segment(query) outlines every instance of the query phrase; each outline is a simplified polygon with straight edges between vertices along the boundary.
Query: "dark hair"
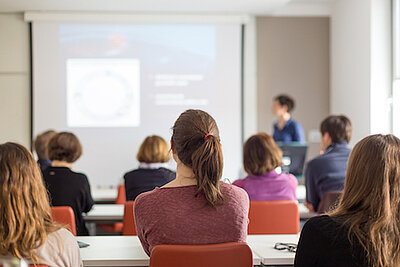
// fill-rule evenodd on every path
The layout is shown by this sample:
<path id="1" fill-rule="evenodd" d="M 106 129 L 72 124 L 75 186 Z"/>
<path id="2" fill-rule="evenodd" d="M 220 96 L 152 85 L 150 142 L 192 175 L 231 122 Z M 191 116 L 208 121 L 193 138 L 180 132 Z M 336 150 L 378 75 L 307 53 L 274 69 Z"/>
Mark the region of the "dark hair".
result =
<path id="1" fill-rule="evenodd" d="M 294 99 L 287 95 L 277 95 L 274 100 L 280 102 L 278 103 L 282 106 L 287 106 L 287 112 L 289 113 L 294 109 L 295 105 Z"/>
<path id="2" fill-rule="evenodd" d="M 50 139 L 47 150 L 49 158 L 52 161 L 56 160 L 61 161 L 65 161 L 69 163 L 73 163 L 81 156 L 82 152 L 82 147 L 80 143 L 78 138 L 72 133 L 68 132 L 60 132 Z"/>
<path id="3" fill-rule="evenodd" d="M 210 205 L 214 207 L 222 204 L 224 198 L 220 188 L 219 181 L 222 175 L 223 163 L 223 157 L 218 128 L 214 119 L 206 112 L 199 110 L 187 110 L 180 115 L 172 128 L 173 132 L 171 140 L 172 146 L 176 151 L 178 157 L 183 164 L 193 169 L 193 172 L 197 181 L 198 189 L 196 195 L 202 194 Z"/>
<path id="4" fill-rule="evenodd" d="M 323 136 L 327 132 L 331 138 L 332 142 L 341 142 L 345 141 L 349 143 L 351 138 L 352 132 L 352 126 L 350 121 L 346 116 L 342 115 L 336 116 L 337 115 L 332 115 L 323 120 L 320 126 L 320 131 Z"/>
<path id="5" fill-rule="evenodd" d="M 271 136 L 265 133 L 258 133 L 252 136 L 246 141 L 244 145 L 243 156 L 243 160 L 245 171 L 250 174 L 257 175 L 261 175 L 273 170 L 282 164 L 282 150 L 277 146 L 275 142 Z"/>
<path id="6" fill-rule="evenodd" d="M 38 158 L 44 160 L 48 160 L 47 149 L 47 145 L 50 139 L 55 135 L 56 135 L 56 131 L 52 130 L 48 130 L 38 135 L 34 141 L 34 148 L 37 154 Z"/>

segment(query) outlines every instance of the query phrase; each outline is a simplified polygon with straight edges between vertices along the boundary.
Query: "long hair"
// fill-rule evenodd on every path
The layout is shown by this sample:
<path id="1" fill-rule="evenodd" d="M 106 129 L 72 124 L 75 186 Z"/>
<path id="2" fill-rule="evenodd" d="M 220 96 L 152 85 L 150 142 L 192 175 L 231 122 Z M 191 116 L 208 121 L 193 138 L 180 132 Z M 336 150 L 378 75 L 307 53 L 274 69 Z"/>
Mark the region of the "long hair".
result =
<path id="1" fill-rule="evenodd" d="M 366 252 L 369 265 L 378 267 L 389 266 L 400 266 L 400 244 L 399 240 L 400 232 L 400 140 L 392 135 L 372 135 L 363 139 L 355 145 L 350 155 L 343 194 L 340 201 L 338 208 L 329 215 L 334 216 L 338 216 L 344 218 L 344 225 L 348 226 L 348 237 L 351 243 L 359 242 Z"/>
<path id="2" fill-rule="evenodd" d="M 222 204 L 224 198 L 220 189 L 219 181 L 222 175 L 223 163 L 223 157 L 218 128 L 214 119 L 206 112 L 199 110 L 187 110 L 180 115 L 173 127 L 173 134 L 171 139 L 172 143 L 172 147 L 176 149 L 177 156 L 183 164 L 193 169 L 193 172 L 197 181 L 198 190 L 196 195 L 203 194 L 209 205 L 214 207 Z"/>
<path id="3" fill-rule="evenodd" d="M 0 248 L 0 252 L 10 254 L 19 258 L 29 258 L 38 264 L 40 260 L 34 251 L 45 243 L 48 234 L 55 231 L 60 228 L 53 223 L 48 197 L 39 168 L 32 155 L 26 148 L 21 145 L 14 143 L 5 143 L 0 146 Z"/>

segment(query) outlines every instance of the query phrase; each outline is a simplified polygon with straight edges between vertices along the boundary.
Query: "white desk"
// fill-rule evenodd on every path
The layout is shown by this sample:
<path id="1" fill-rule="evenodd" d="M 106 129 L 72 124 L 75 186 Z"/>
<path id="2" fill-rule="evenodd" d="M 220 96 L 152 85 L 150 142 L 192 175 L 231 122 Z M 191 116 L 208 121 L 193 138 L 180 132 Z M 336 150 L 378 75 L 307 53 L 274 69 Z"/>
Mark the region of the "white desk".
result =
<path id="1" fill-rule="evenodd" d="M 306 220 L 315 216 L 321 215 L 315 212 L 310 212 L 306 206 L 305 207 L 304 203 L 299 203 L 298 206 L 300 218 L 302 220 Z"/>
<path id="2" fill-rule="evenodd" d="M 112 204 L 95 204 L 90 212 L 85 215 L 84 213 L 83 217 L 86 222 L 110 222 L 108 223 L 117 222 L 121 222 L 123 218 L 124 210 L 124 205 Z M 300 219 L 307 219 L 319 215 L 316 213 L 310 213 L 303 203 L 299 203 L 298 207 L 299 209 Z"/>
<path id="3" fill-rule="evenodd" d="M 296 194 L 297 198 L 300 203 L 304 202 L 306 198 L 306 189 L 305 185 L 298 185 L 296 188 Z"/>
<path id="4" fill-rule="evenodd" d="M 109 266 L 115 267 L 130 266 L 149 266 L 149 258 L 146 253 L 145 253 L 137 236 L 87 236 L 83 237 L 77 237 L 77 240 L 90 244 L 90 247 L 82 248 L 80 250 L 84 266 L 100 266 L 104 267 Z M 261 259 L 259 255 L 253 252 L 253 265 L 261 265 Z"/>
<path id="5" fill-rule="evenodd" d="M 124 210 L 124 205 L 112 204 L 95 204 L 92 208 L 92 210 L 88 212 L 89 213 L 83 215 L 84 220 L 87 222 L 120 222 L 123 220 Z"/>
<path id="6" fill-rule="evenodd" d="M 103 202 L 111 203 L 115 202 L 115 201 L 117 197 L 118 191 L 116 187 L 114 188 L 110 188 L 106 187 L 108 188 L 92 188 L 91 193 L 93 200 L 97 203 L 105 203 Z"/>
<path id="7" fill-rule="evenodd" d="M 293 265 L 294 261 L 295 253 L 284 250 L 279 251 L 273 248 L 276 243 L 298 243 L 299 235 L 249 235 L 247 238 L 247 244 L 251 247 L 252 251 L 256 254 L 261 258 L 261 262 L 265 265 Z"/>
<path id="8" fill-rule="evenodd" d="M 137 236 L 87 236 L 83 237 L 77 237 L 77 240 L 90 244 L 90 247 L 82 248 L 80 250 L 84 266 L 111 266 L 115 267 L 130 266 L 149 266 L 149 258 L 142 248 L 141 244 Z"/>

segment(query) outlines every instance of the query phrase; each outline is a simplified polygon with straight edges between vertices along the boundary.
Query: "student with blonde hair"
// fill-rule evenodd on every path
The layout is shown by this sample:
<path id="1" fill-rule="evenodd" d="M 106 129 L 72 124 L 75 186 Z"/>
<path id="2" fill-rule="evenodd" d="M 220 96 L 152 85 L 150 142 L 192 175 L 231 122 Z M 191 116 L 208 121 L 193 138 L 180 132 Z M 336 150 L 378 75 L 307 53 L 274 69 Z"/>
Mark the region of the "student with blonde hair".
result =
<path id="1" fill-rule="evenodd" d="M 355 145 L 350 155 L 346 176 L 344 191 L 337 209 L 327 215 L 315 217 L 306 222 L 302 231 L 295 260 L 295 266 L 372 266 L 376 267 L 393 266 L 400 266 L 400 244 L 399 240 L 400 232 L 400 139 L 392 135 L 372 135 L 363 139 Z"/>
<path id="2" fill-rule="evenodd" d="M 150 191 L 157 187 L 163 186 L 164 185 L 175 179 L 175 172 L 168 169 L 168 163 L 171 158 L 169 147 L 166 141 L 162 137 L 155 135 L 146 137 L 141 145 L 137 154 L 137 159 L 140 163 L 139 168 L 126 173 L 124 176 L 125 183 L 126 199 L 128 200 L 135 200 L 138 195 L 144 192 Z"/>
<path id="3" fill-rule="evenodd" d="M 0 212 L 1 216 L 0 223 L 0 263 L 2 256 L 13 256 L 27 259 L 37 264 L 44 264 L 51 267 L 55 266 L 59 267 L 82 266 L 78 244 L 73 236 L 69 231 L 54 223 L 51 215 L 51 211 L 46 191 L 43 182 L 40 170 L 32 155 L 27 149 L 20 145 L 15 143 L 6 143 L 0 145 Z"/>
<path id="4" fill-rule="evenodd" d="M 222 149 L 217 125 L 213 118 L 205 112 L 200 110 L 187 110 L 180 115 L 172 129 L 173 133 L 171 140 L 173 157 L 177 164 L 176 179 L 162 187 L 142 194 L 136 198 L 134 210 L 137 233 L 145 252 L 149 255 L 155 246 L 161 244 L 205 244 L 231 242 L 245 242 L 247 233 L 249 202 L 248 196 L 244 190 L 235 186 L 221 182 L 223 163 Z"/>

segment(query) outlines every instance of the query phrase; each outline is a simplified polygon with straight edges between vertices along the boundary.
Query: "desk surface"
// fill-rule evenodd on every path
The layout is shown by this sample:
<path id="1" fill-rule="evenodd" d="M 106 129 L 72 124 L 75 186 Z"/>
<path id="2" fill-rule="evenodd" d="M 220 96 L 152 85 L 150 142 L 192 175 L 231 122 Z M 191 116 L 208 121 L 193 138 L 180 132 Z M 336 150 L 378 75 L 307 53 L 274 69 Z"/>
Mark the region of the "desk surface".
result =
<path id="1" fill-rule="evenodd" d="M 123 218 L 124 210 L 124 205 L 112 204 L 95 204 L 92 209 L 92 210 L 82 216 L 86 222 L 121 222 Z M 319 214 L 314 213 L 310 213 L 303 203 L 299 203 L 298 208 L 299 206 L 300 219 L 308 219 Z"/>
<path id="2" fill-rule="evenodd" d="M 124 205 L 114 204 L 95 204 L 92 208 L 87 214 L 83 214 L 83 217 L 86 222 L 100 222 L 98 221 L 107 222 L 121 222 L 123 218 L 124 210 Z"/>
<path id="3" fill-rule="evenodd" d="M 273 248 L 276 243 L 298 243 L 299 235 L 249 235 L 247 238 L 247 244 L 251 247 L 252 251 L 256 254 L 261 258 L 261 262 L 265 265 L 290 265 L 294 264 L 295 253 L 287 251 L 280 251 Z"/>
<path id="4" fill-rule="evenodd" d="M 116 187 L 111 188 L 105 187 L 107 188 L 92 188 L 91 193 L 93 198 L 96 203 L 101 202 L 113 202 L 115 201 L 117 197 L 118 191 Z M 305 200 L 306 194 L 306 190 L 304 185 L 298 185 L 296 189 L 296 194 L 299 201 L 299 202 L 303 202 Z"/>
<path id="5" fill-rule="evenodd" d="M 149 258 L 142 248 L 141 244 L 137 236 L 87 236 L 83 237 L 77 237 L 77 240 L 90 244 L 90 247 L 82 248 L 80 250 L 84 266 L 112 266 L 116 267 L 127 266 L 149 266 Z"/>
<path id="6" fill-rule="evenodd" d="M 90 247 L 82 248 L 80 250 L 84 266 L 111 266 L 115 267 L 130 266 L 149 266 L 149 258 L 143 249 L 137 236 L 87 236 L 83 237 L 77 237 L 77 240 L 90 244 Z M 253 265 L 261 265 L 261 259 L 257 253 L 253 252 Z"/>
<path id="7" fill-rule="evenodd" d="M 117 197 L 118 191 L 116 187 L 110 188 L 106 187 L 108 188 L 92 188 L 91 193 L 93 199 L 96 203 L 103 202 L 108 202 L 110 203 L 115 202 L 115 201 Z"/>

